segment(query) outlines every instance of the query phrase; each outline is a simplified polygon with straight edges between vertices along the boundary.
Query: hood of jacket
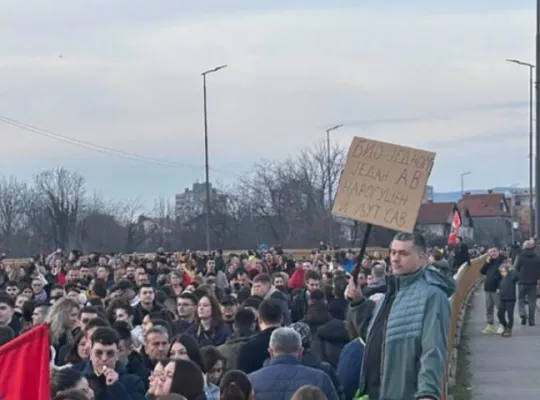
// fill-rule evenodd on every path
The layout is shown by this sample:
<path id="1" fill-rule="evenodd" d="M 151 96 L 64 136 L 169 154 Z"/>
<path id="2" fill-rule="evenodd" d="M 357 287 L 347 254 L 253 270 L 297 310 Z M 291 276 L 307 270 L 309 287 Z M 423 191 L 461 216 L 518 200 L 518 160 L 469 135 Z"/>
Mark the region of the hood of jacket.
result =
<path id="1" fill-rule="evenodd" d="M 456 288 L 456 283 L 453 277 L 442 274 L 435 266 L 431 265 L 425 265 L 421 270 L 424 278 L 429 284 L 440 287 L 449 297 L 453 294 Z"/>
<path id="2" fill-rule="evenodd" d="M 524 249 L 519 255 L 519 257 L 527 258 L 531 259 L 539 257 L 538 256 L 534 251 L 533 249 Z"/>
<path id="3" fill-rule="evenodd" d="M 321 340 L 329 342 L 342 342 L 346 343 L 350 341 L 350 339 L 346 327 L 345 322 L 337 319 L 333 319 L 320 326 L 317 330 L 317 334 Z"/>

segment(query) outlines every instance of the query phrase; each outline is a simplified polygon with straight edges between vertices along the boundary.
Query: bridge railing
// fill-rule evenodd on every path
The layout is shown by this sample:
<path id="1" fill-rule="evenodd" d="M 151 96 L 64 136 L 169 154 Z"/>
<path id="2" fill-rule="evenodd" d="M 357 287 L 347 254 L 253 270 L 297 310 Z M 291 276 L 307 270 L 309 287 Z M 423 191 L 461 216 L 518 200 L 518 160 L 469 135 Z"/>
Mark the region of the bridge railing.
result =
<path id="1" fill-rule="evenodd" d="M 457 362 L 459 345 L 465 318 L 466 309 L 470 296 L 477 286 L 480 278 L 480 271 L 485 261 L 487 256 L 481 256 L 471 261 L 471 265 L 463 264 L 454 276 L 456 283 L 456 289 L 454 293 L 450 298 L 451 308 L 451 318 L 447 340 L 448 361 L 447 372 L 443 384 L 443 393 L 447 393 L 455 384 Z"/>
<path id="2" fill-rule="evenodd" d="M 313 250 L 314 249 L 284 249 L 283 252 L 287 255 L 291 255 L 297 260 L 304 258 L 309 259 Z M 11 265 L 18 266 L 23 265 L 29 262 L 31 258 L 7 258 L 2 261 L 4 265 Z M 365 251 L 370 255 L 377 251 L 384 257 L 388 254 L 388 248 L 378 247 L 370 247 Z M 144 258 L 148 254 L 155 255 L 155 253 L 147 252 L 149 253 L 140 253 L 126 254 L 122 257 L 127 260 L 131 256 L 135 256 L 140 258 Z M 240 254 L 249 251 L 245 249 L 243 250 L 224 250 L 224 255 L 233 254 Z M 356 248 L 351 249 L 358 254 L 360 249 Z M 327 253 L 334 253 L 334 250 L 330 251 Z M 343 250 L 348 250 L 348 247 Z M 175 252 L 178 254 L 182 252 Z"/>

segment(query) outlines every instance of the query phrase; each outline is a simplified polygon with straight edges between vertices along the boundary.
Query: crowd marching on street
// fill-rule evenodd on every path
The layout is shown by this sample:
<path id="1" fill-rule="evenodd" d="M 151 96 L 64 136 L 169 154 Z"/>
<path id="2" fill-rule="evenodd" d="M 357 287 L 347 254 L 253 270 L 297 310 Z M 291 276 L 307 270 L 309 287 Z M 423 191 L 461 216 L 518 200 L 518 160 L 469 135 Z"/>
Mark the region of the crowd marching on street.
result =
<path id="1" fill-rule="evenodd" d="M 59 249 L 49 255 L 38 255 L 22 267 L 4 262 L 0 274 L 0 364 L 2 348 L 41 326 L 47 326 L 50 366 L 50 398 L 58 400 L 141 400 L 145 399 L 230 400 L 327 399 L 332 400 L 441 399 L 441 380 L 446 369 L 446 345 L 450 316 L 449 298 L 455 287 L 454 274 L 458 267 L 486 250 L 475 247 L 470 249 L 459 240 L 452 249 L 427 249 L 422 235 L 398 232 L 384 257 L 376 250 L 360 260 L 353 250 L 331 249 L 323 243 L 309 257 L 296 260 L 276 245 L 236 254 L 191 252 L 167 253 L 161 248 L 153 255 L 123 257 L 119 255 L 66 253 Z M 488 325 L 484 333 L 496 332 L 493 306 L 497 306 L 502 336 L 511 336 L 513 309 L 516 299 L 515 283 L 519 281 L 521 323 L 533 325 L 538 264 L 534 241 L 528 241 L 508 257 L 491 248 L 484 268 Z"/>

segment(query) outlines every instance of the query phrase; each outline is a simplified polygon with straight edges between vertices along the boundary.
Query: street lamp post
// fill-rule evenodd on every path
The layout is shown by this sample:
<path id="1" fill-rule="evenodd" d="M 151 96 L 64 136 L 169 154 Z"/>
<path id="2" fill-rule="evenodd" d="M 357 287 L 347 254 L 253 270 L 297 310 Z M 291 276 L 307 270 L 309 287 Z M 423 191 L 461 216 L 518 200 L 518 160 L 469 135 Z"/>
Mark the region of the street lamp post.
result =
<path id="1" fill-rule="evenodd" d="M 529 68 L 529 198 L 530 216 L 529 223 L 530 227 L 529 229 L 530 237 L 533 237 L 537 231 L 535 228 L 535 219 L 533 211 L 534 207 L 533 202 L 533 185 L 534 168 L 533 145 L 533 138 L 534 134 L 533 123 L 533 103 L 534 81 L 533 74 L 535 66 L 532 64 L 513 59 L 507 59 L 506 61 Z"/>
<path id="2" fill-rule="evenodd" d="M 536 108 L 535 113 L 536 117 L 535 132 L 536 145 L 535 152 L 535 163 L 536 164 L 535 175 L 535 234 L 538 235 L 540 231 L 540 165 L 539 161 L 540 153 L 540 78 L 540 68 L 535 69 L 536 74 L 535 78 L 536 88 Z M 540 66 L 540 0 L 537 0 L 536 5 L 536 65 Z"/>
<path id="3" fill-rule="evenodd" d="M 463 205 L 464 187 L 464 177 L 471 174 L 473 172 L 469 171 L 468 172 L 464 172 L 460 174 L 461 178 L 461 191 L 462 207 L 463 209 Z"/>
<path id="4" fill-rule="evenodd" d="M 215 68 L 205 71 L 201 74 L 203 78 L 203 96 L 204 118 L 204 134 L 205 156 L 205 173 L 206 207 L 206 218 L 205 222 L 206 228 L 206 243 L 207 251 L 211 252 L 210 224 L 211 202 L 211 196 L 209 174 L 209 156 L 208 133 L 207 101 L 207 94 L 206 75 L 216 72 L 228 66 L 226 65 L 222 65 Z"/>
<path id="5" fill-rule="evenodd" d="M 332 205 L 332 191 L 331 168 L 331 159 L 330 136 L 330 132 L 339 129 L 344 125 L 340 124 L 326 129 L 327 151 L 327 167 L 328 189 L 328 194 L 329 216 L 329 224 L 328 228 L 329 232 L 329 245 L 332 246 L 333 242 L 333 226 L 332 209 L 331 211 Z"/>

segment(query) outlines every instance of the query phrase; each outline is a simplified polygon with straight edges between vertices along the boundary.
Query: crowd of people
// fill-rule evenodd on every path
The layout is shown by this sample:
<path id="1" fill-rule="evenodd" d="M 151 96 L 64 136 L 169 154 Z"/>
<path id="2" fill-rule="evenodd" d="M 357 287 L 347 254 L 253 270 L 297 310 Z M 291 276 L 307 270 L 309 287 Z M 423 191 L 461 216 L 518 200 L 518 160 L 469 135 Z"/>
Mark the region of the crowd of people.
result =
<path id="1" fill-rule="evenodd" d="M 517 300 L 521 326 L 535 326 L 536 305 L 540 280 L 540 257 L 537 252 L 537 243 L 535 239 L 531 239 L 524 242 L 521 247 L 517 244 L 512 247 L 512 251 L 501 251 L 497 248 L 492 248 L 487 251 L 488 255 L 480 273 L 485 276 L 484 284 L 486 316 L 487 324 L 483 331 L 486 335 L 496 333 L 504 337 L 511 337 L 514 325 L 514 317 L 516 302 Z M 496 328 L 495 316 L 497 316 L 499 324 Z"/>
<path id="2" fill-rule="evenodd" d="M 440 399 L 441 382 L 446 366 L 446 336 L 450 319 L 449 297 L 454 290 L 453 267 L 444 250 L 428 250 L 421 235 L 400 233 L 393 240 L 387 254 L 371 253 L 360 260 L 353 250 L 328 250 L 322 245 L 307 258 L 295 259 L 278 247 L 265 247 L 240 254 L 190 252 L 168 253 L 159 248 L 155 254 L 142 257 L 96 254 L 83 255 L 76 250 L 64 255 L 60 249 L 47 256 L 39 255 L 21 267 L 5 263 L 0 270 L 0 345 L 39 324 L 47 324 L 50 339 L 51 400 L 141 400 L 145 399 L 230 400 L 265 400 Z"/>

